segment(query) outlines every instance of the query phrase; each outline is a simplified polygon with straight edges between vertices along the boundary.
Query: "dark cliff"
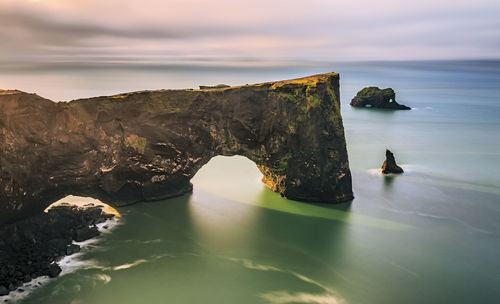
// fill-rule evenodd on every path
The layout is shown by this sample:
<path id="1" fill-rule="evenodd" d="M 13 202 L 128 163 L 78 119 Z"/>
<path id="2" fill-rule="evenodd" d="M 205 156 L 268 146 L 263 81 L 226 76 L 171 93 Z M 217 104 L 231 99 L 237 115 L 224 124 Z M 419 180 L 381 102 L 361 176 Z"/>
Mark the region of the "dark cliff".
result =
<path id="1" fill-rule="evenodd" d="M 243 155 L 255 162 L 264 176 L 263 180 L 270 188 L 291 199 L 335 203 L 352 199 L 351 180 L 339 102 L 339 77 L 335 72 L 298 79 L 234 87 L 199 90 L 165 90 L 136 92 L 106 97 L 100 97 L 56 103 L 36 95 L 17 91 L 0 91 L 0 224 L 39 212 L 53 202 L 69 194 L 94 197 L 118 206 L 145 200 L 153 200 L 177 196 L 192 190 L 190 180 L 198 170 L 213 157 L 219 155 Z"/>

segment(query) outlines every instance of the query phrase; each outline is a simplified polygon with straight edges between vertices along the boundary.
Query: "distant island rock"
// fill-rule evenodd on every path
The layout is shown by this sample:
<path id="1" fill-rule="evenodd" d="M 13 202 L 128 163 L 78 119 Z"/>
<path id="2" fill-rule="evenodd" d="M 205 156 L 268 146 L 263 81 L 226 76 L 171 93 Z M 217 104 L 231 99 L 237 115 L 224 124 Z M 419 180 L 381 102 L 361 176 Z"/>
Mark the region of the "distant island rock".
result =
<path id="1" fill-rule="evenodd" d="M 392 173 L 396 174 L 400 174 L 404 172 L 402 168 L 398 166 L 395 160 L 395 158 L 393 154 L 390 150 L 386 149 L 386 159 L 383 164 L 382 167 L 382 173 L 387 174 Z"/>
<path id="2" fill-rule="evenodd" d="M 242 155 L 255 162 L 263 175 L 263 183 L 286 198 L 297 200 L 337 203 L 353 199 L 351 179 L 339 99 L 339 74 L 327 73 L 304 78 L 211 90 L 167 90 L 143 91 L 76 100 L 68 102 L 54 102 L 36 95 L 14 90 L 0 92 L 0 195 L 0 224 L 17 220 L 41 212 L 52 203 L 70 194 L 95 198 L 115 206 L 121 206 L 138 202 L 164 199 L 185 194 L 192 191 L 191 179 L 202 166 L 217 155 Z"/>
<path id="3" fill-rule="evenodd" d="M 407 106 L 397 103 L 395 97 L 395 91 L 391 88 L 381 89 L 377 87 L 367 87 L 359 91 L 355 97 L 351 101 L 350 105 L 354 107 L 368 107 L 388 109 L 403 110 L 410 110 L 411 108 Z"/>

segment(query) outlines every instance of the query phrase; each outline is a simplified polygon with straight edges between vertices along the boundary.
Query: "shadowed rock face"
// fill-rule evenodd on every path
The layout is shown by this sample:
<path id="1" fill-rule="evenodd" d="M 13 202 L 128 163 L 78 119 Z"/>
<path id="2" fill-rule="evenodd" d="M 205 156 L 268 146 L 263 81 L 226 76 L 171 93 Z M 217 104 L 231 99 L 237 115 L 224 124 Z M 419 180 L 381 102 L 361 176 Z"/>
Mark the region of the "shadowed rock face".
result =
<path id="1" fill-rule="evenodd" d="M 40 212 L 53 202 L 69 194 L 93 197 L 118 206 L 146 200 L 156 200 L 180 195 L 193 190 L 190 180 L 201 167 L 216 155 L 243 155 L 255 162 L 264 176 L 263 181 L 273 190 L 290 199 L 336 203 L 352 199 L 351 180 L 339 102 L 339 77 L 335 72 L 298 79 L 235 87 L 200 90 L 165 90 L 136 92 L 106 97 L 100 97 L 56 103 L 33 94 L 16 91 L 0 91 L 0 223 Z"/>
<path id="2" fill-rule="evenodd" d="M 410 110 L 411 108 L 407 106 L 397 103 L 395 97 L 395 93 L 392 88 L 380 89 L 377 87 L 367 87 L 359 91 L 355 97 L 351 101 L 350 105 L 356 107 L 367 107 L 380 108 L 400 110 Z"/>

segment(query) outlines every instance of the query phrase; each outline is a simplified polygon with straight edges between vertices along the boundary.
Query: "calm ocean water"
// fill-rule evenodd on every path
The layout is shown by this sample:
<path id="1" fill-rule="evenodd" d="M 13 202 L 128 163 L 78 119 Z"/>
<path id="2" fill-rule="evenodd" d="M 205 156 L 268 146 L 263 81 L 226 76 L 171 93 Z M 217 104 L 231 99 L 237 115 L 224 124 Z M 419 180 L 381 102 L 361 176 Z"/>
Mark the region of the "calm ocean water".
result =
<path id="1" fill-rule="evenodd" d="M 495 61 L 319 63 L 314 64 L 236 67 L 179 65 L 154 66 L 63 64 L 52 66 L 32 66 L 0 69 L 0 87 L 26 90 L 56 100 L 62 100 L 145 89 L 166 88 L 195 88 L 199 85 L 225 83 L 233 85 L 291 78 L 335 70 L 341 73 L 341 101 L 355 195 L 353 203 L 337 205 L 307 204 L 283 199 L 263 186 L 256 165 L 244 157 L 216 157 L 200 170 L 193 180 L 194 190 L 192 194 L 169 200 L 139 204 L 119 209 L 122 216 L 117 227 L 90 246 L 74 261 L 75 269 L 45 283 L 21 302 L 28 303 L 365 303 L 496 303 L 500 296 L 500 62 Z M 412 107 L 412 111 L 390 111 L 351 108 L 348 101 L 364 86 L 394 87 L 398 101 Z M 384 177 L 376 170 L 383 164 L 385 148 L 390 148 L 407 172 L 402 176 Z"/>

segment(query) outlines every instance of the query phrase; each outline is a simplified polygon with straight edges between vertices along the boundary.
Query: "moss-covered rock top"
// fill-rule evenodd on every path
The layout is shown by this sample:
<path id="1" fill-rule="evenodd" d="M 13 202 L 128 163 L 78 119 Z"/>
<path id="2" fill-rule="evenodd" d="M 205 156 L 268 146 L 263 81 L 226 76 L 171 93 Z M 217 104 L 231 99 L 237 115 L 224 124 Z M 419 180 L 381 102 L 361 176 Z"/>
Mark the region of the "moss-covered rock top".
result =
<path id="1" fill-rule="evenodd" d="M 223 84 L 217 84 L 219 85 L 211 86 L 207 86 L 201 85 L 199 86 L 200 90 L 209 89 L 218 89 L 230 87 L 229 85 Z"/>

